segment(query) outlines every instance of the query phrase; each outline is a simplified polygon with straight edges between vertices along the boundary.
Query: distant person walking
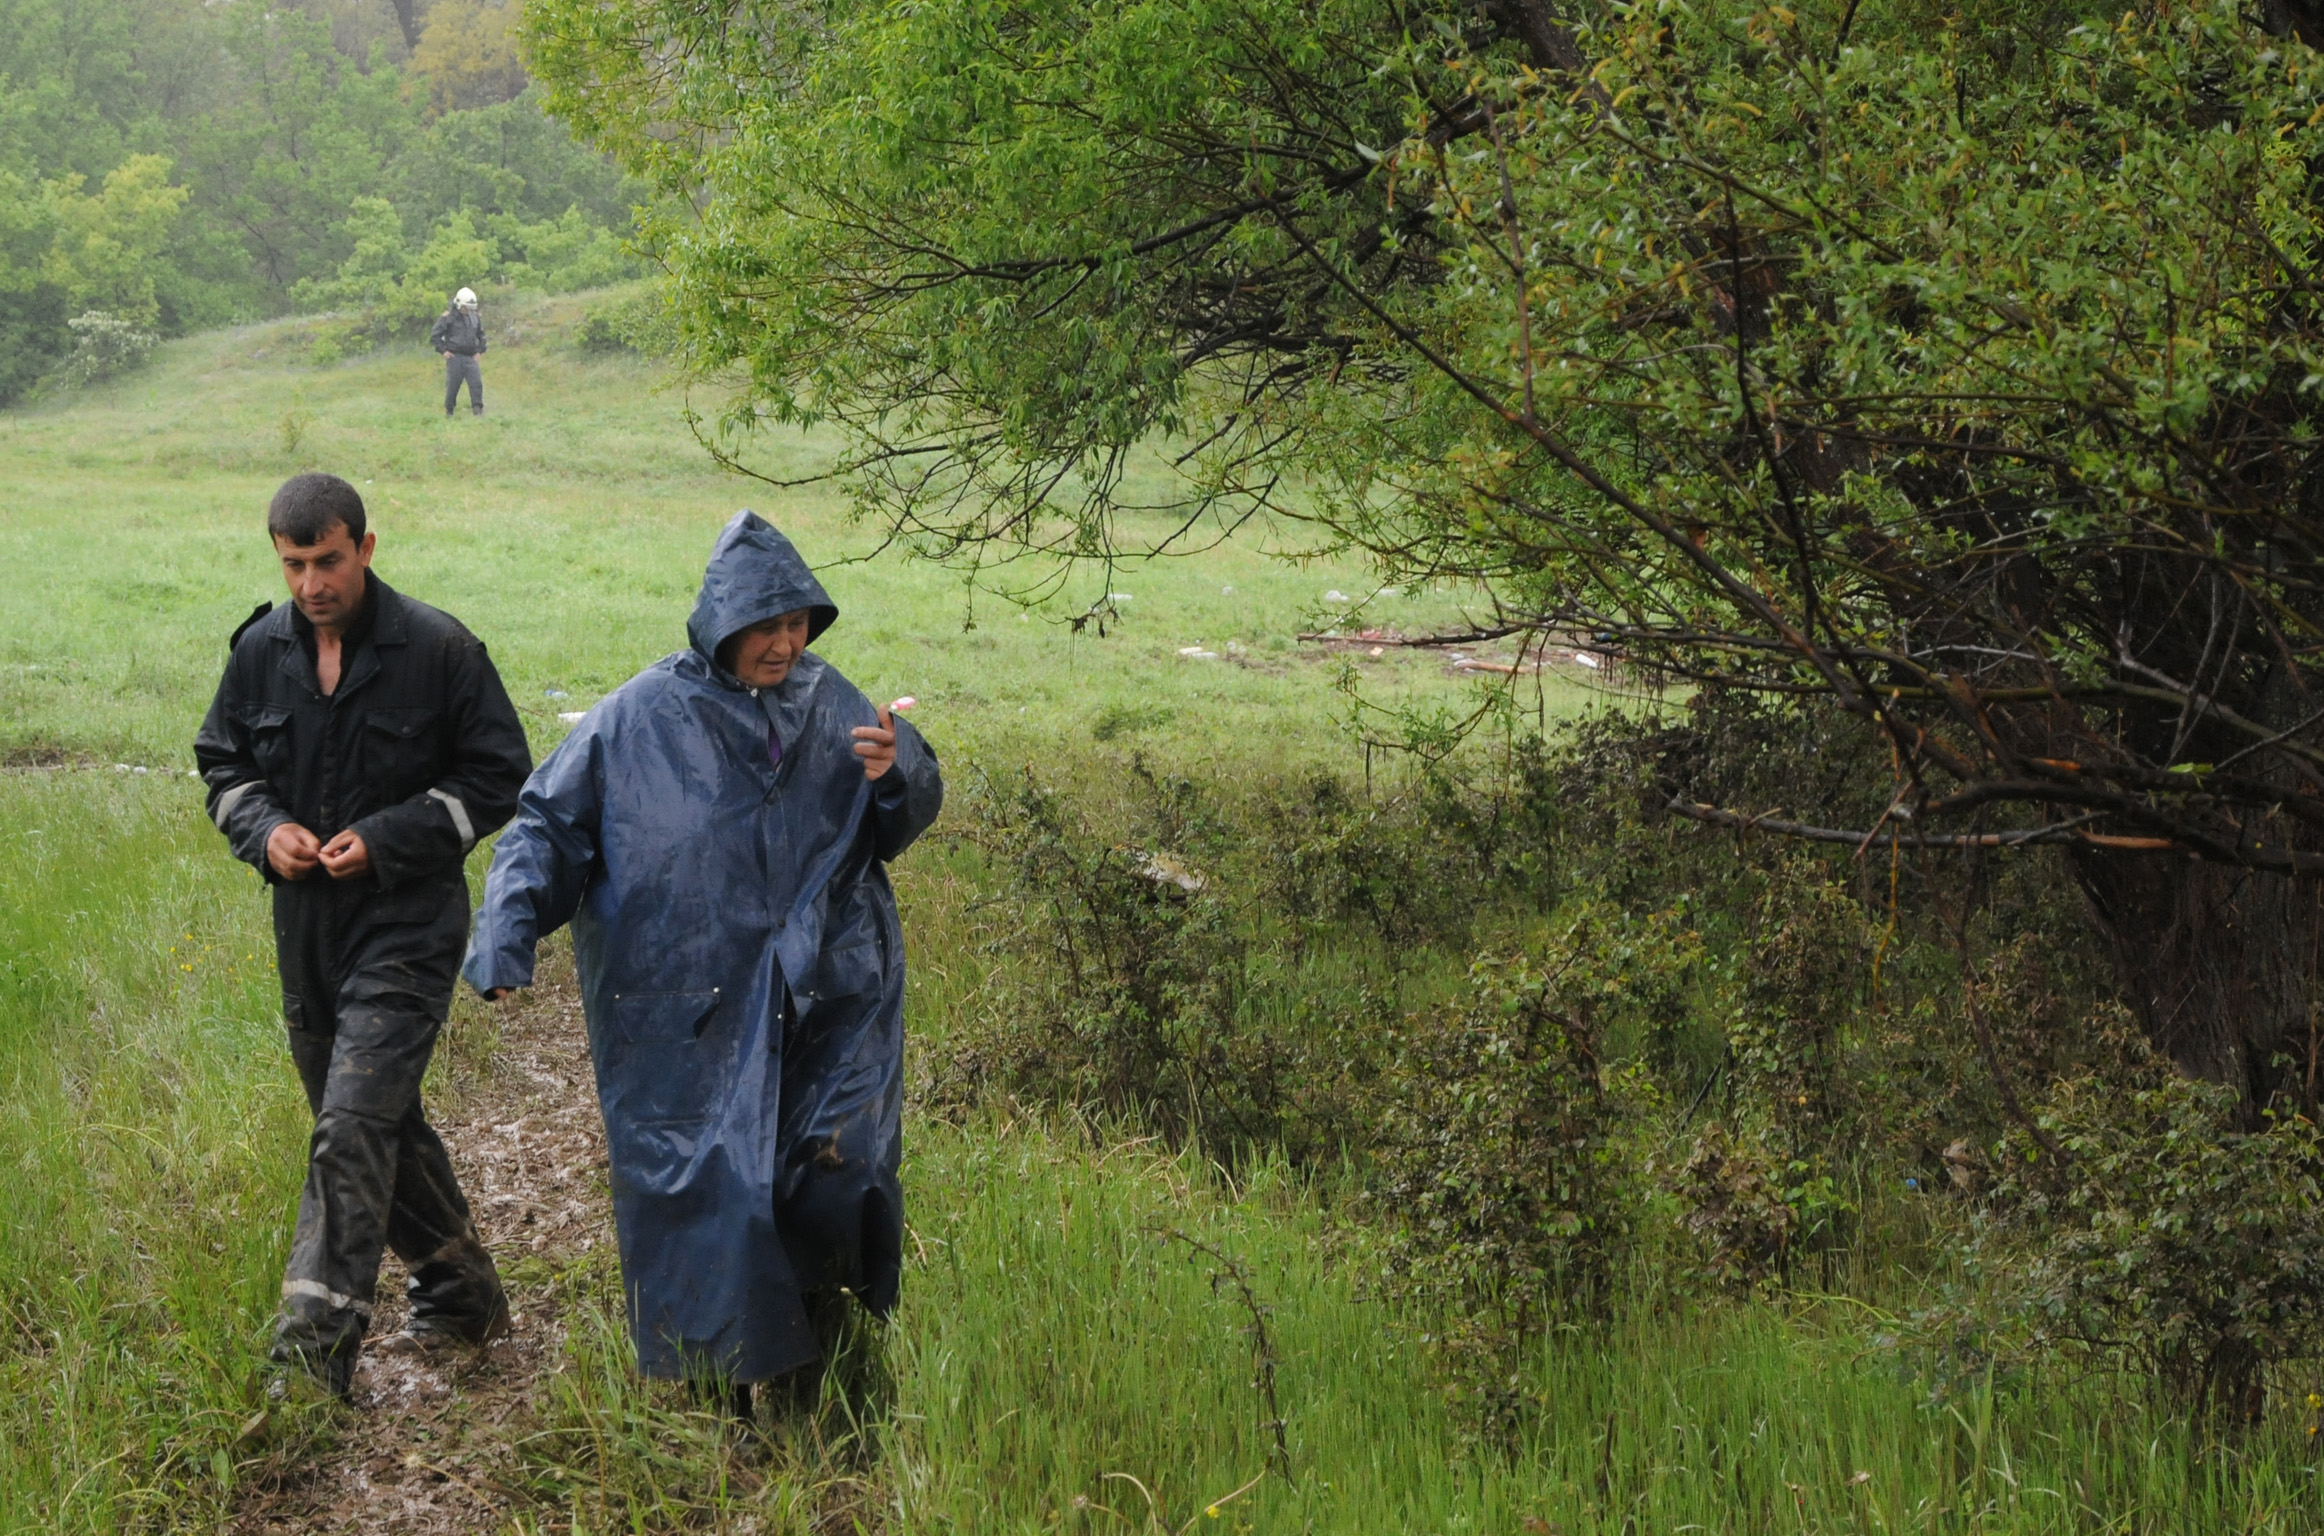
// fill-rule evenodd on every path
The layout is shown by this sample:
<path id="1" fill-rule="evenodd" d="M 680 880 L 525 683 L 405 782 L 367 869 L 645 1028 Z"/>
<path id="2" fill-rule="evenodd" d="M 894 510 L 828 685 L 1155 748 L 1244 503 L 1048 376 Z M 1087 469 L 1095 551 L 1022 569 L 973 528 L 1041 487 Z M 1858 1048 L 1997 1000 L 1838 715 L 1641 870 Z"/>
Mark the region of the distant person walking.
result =
<path id="1" fill-rule="evenodd" d="M 484 413 L 483 386 L 479 359 L 489 346 L 479 314 L 478 298 L 472 289 L 464 287 L 457 291 L 450 306 L 434 323 L 429 340 L 446 362 L 445 414 L 449 417 L 455 413 L 462 382 L 467 384 L 473 415 L 480 416 Z"/>
<path id="2" fill-rule="evenodd" d="M 272 498 L 266 521 L 292 601 L 256 615 L 235 634 L 222 683 L 194 744 L 215 825 L 273 889 L 273 919 L 290 1052 L 314 1114 L 308 1165 L 282 1290 L 272 1357 L 346 1395 L 371 1313 L 383 1245 L 408 1267 L 409 1324 L 389 1345 L 399 1352 L 484 1343 L 507 1326 L 506 1297 L 441 1142 L 422 1114 L 420 1085 L 448 1009 L 468 927 L 467 852 L 511 817 L 531 763 L 524 731 L 484 646 L 453 617 L 397 593 L 369 570 L 375 543 L 359 493 L 339 477 L 308 472 L 288 480 Z"/>

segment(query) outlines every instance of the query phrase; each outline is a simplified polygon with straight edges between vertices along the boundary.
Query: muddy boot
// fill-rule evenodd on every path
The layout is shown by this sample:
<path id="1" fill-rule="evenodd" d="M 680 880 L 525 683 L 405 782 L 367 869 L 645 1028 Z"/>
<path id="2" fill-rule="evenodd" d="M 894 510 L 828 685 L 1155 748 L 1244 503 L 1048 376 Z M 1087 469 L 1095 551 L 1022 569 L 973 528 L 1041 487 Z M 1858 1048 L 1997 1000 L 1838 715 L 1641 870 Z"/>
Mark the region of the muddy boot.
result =
<path id="1" fill-rule="evenodd" d="M 270 1396 L 287 1395 L 287 1377 L 300 1376 L 342 1401 L 351 1397 L 354 1372 L 369 1311 L 329 1305 L 324 1299 L 286 1294 L 268 1357 L 279 1375 Z"/>
<path id="2" fill-rule="evenodd" d="M 403 1332 L 381 1345 L 382 1351 L 433 1353 L 438 1347 L 453 1346 L 480 1349 L 509 1332 L 509 1310 L 505 1293 L 489 1253 L 472 1234 L 451 1241 L 413 1266 L 407 1284 L 409 1319 Z"/>

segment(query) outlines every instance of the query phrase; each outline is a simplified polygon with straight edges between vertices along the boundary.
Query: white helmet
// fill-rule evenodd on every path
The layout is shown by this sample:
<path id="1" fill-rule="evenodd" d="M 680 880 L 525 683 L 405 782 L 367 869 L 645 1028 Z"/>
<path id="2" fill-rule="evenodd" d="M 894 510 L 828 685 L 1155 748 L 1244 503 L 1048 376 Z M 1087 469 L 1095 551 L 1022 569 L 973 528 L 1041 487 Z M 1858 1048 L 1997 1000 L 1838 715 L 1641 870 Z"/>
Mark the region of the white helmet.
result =
<path id="1" fill-rule="evenodd" d="M 477 308 L 478 303 L 477 296 L 471 288 L 461 287 L 454 296 L 454 303 L 456 307 L 467 309 Z"/>

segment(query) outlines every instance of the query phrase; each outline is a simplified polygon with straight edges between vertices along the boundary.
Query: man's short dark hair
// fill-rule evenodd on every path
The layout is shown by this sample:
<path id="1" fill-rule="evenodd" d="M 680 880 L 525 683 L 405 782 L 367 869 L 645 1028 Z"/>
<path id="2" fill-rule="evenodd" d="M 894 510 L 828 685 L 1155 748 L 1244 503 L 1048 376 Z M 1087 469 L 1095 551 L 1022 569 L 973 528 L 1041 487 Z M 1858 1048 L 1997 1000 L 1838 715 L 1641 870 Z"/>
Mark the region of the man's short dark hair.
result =
<path id="1" fill-rule="evenodd" d="M 309 472 L 293 476 L 278 489 L 269 505 L 267 520 L 268 533 L 303 548 L 324 542 L 334 525 L 344 524 L 352 541 L 360 545 L 366 530 L 366 511 L 359 493 L 348 481 L 328 473 Z"/>

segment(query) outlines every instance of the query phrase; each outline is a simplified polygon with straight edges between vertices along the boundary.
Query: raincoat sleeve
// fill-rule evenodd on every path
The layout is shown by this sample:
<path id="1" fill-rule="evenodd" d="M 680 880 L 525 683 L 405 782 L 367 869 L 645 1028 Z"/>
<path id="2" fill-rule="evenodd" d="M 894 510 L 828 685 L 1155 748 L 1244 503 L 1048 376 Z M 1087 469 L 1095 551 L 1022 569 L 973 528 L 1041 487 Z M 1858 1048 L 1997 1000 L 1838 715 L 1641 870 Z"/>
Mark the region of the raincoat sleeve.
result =
<path id="1" fill-rule="evenodd" d="M 440 352 L 448 350 L 449 346 L 448 328 L 451 316 L 448 310 L 447 313 L 438 317 L 432 325 L 429 339 L 431 348 Z"/>
<path id="2" fill-rule="evenodd" d="M 877 857 L 884 863 L 899 857 L 938 817 L 944 797 L 939 765 L 933 749 L 908 721 L 899 716 L 894 717 L 897 752 L 893 765 L 873 783 L 871 803 Z"/>
<path id="3" fill-rule="evenodd" d="M 552 753 L 524 785 L 515 819 L 498 843 L 462 974 L 479 994 L 532 984 L 538 941 L 570 921 L 578 908 L 598 859 L 601 798 L 595 735 L 584 727 Z"/>
<path id="4" fill-rule="evenodd" d="M 388 890 L 416 877 L 457 865 L 476 844 L 509 821 L 532 762 L 521 723 L 483 644 L 462 631 L 447 646 L 445 701 L 452 762 L 434 786 L 362 819 L 351 829 L 363 838 L 379 888 Z"/>
<path id="5" fill-rule="evenodd" d="M 244 669 L 239 657 L 230 660 L 216 695 L 195 739 L 196 762 L 207 789 L 207 810 L 214 823 L 225 836 L 235 857 L 254 866 L 269 883 L 280 881 L 266 859 L 266 846 L 275 828 L 293 819 L 258 763 L 251 737 L 249 706 L 239 673 Z"/>

